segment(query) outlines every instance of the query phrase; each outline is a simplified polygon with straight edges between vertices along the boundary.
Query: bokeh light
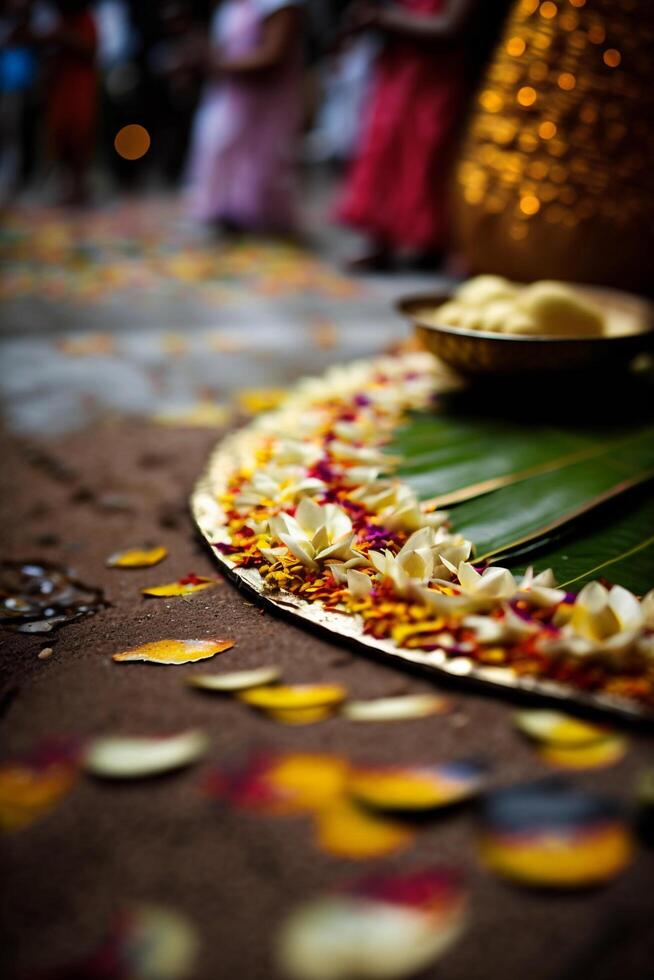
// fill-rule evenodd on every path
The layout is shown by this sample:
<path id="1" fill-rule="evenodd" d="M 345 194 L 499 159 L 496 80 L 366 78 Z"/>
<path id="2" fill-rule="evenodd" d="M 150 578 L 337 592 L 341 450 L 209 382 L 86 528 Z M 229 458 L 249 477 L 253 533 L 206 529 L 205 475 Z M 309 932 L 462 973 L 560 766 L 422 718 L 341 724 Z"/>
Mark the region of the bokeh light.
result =
<path id="1" fill-rule="evenodd" d="M 137 160 L 144 156 L 149 150 L 151 143 L 150 135 L 144 127 L 138 124 L 129 124 L 119 130 L 115 137 L 114 144 L 115 149 L 119 156 L 127 160 Z"/>

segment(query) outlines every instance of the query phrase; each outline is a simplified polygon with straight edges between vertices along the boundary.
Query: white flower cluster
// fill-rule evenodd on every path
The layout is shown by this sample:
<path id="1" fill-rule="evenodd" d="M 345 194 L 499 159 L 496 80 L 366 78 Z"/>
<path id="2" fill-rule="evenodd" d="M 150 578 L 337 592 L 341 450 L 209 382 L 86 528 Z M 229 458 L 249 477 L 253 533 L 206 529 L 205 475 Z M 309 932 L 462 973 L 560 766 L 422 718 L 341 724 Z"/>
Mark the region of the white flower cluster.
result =
<path id="1" fill-rule="evenodd" d="M 303 380 L 277 410 L 263 415 L 250 427 L 248 479 L 243 483 L 233 504 L 244 515 L 253 507 L 271 507 L 271 516 L 248 525 L 268 538 L 270 546 L 261 545 L 261 552 L 273 564 L 290 555 L 312 571 L 326 566 L 338 584 L 345 586 L 356 599 L 369 595 L 377 581 L 389 584 L 397 595 L 425 605 L 437 616 L 461 621 L 481 644 L 512 644 L 541 631 L 541 648 L 554 655 L 617 657 L 635 651 L 654 657 L 654 590 L 641 601 L 619 585 L 608 590 L 596 581 L 586 586 L 573 602 L 566 601 L 566 593 L 557 587 L 550 569 L 535 575 L 530 568 L 519 582 L 508 569 L 492 566 L 479 573 L 470 562 L 472 543 L 446 529 L 444 512 L 424 512 L 410 486 L 388 474 L 397 461 L 382 451 L 383 444 L 408 410 L 426 407 L 439 387 L 435 363 L 429 355 L 414 354 L 365 361 L 329 370 L 323 377 Z M 349 501 L 363 508 L 375 527 L 410 535 L 399 551 L 358 550 L 352 519 L 343 507 L 319 500 L 329 488 L 325 480 L 313 474 L 321 461 L 348 491 Z M 543 631 L 529 611 L 551 610 L 553 630 Z M 355 407 L 352 420 L 339 418 L 339 408 Z M 266 441 L 266 463 L 258 463 L 256 451 Z"/>

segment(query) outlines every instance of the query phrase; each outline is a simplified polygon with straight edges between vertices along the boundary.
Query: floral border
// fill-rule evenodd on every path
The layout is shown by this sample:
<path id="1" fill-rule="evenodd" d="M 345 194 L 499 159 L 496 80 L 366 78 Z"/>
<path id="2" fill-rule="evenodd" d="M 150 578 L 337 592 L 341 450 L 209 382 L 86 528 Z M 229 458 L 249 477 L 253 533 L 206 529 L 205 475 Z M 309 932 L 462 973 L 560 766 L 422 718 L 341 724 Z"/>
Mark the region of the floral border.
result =
<path id="1" fill-rule="evenodd" d="M 622 588 L 590 583 L 576 597 L 557 589 L 550 572 L 528 573 L 518 583 L 509 570 L 491 566 L 481 569 L 469 560 L 474 546 L 450 529 L 445 512 L 424 512 L 409 487 L 391 473 L 396 461 L 381 450 L 409 410 L 427 407 L 450 383 L 430 354 L 410 353 L 332 368 L 323 377 L 301 380 L 278 407 L 220 441 L 190 501 L 197 525 L 233 579 L 276 607 L 356 643 L 440 673 L 609 710 L 631 717 L 654 717 L 654 591 L 641 600 Z"/>

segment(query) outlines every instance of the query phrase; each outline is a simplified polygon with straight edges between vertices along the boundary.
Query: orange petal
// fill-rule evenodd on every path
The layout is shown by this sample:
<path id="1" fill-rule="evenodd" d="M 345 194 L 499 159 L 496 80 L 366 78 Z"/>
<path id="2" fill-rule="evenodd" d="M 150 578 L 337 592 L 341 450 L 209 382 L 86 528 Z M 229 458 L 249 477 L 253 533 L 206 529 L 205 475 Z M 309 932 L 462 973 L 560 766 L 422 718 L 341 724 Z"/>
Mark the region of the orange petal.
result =
<path id="1" fill-rule="evenodd" d="M 40 770 L 18 763 L 8 763 L 0 768 L 0 827 L 5 830 L 18 830 L 36 820 L 57 804 L 62 797 L 70 790 L 76 778 L 76 771 L 74 767 L 63 764 L 56 764 Z"/>
<path id="2" fill-rule="evenodd" d="M 484 773 L 483 768 L 473 763 L 457 762 L 436 766 L 412 767 L 383 767 L 354 770 L 348 780 L 347 791 L 360 803 L 383 810 L 416 811 L 432 809 L 459 802 L 476 794 L 481 789 Z"/>
<path id="3" fill-rule="evenodd" d="M 156 586 L 152 586 L 141 589 L 143 595 L 156 597 L 171 597 L 189 594 L 209 588 L 219 584 L 218 581 L 206 578 L 199 578 L 192 582 L 181 580 Z"/>
<path id="4" fill-rule="evenodd" d="M 586 745 L 574 746 L 568 746 L 547 744 L 539 747 L 538 754 L 545 761 L 551 764 L 562 768 L 576 770 L 600 768 L 607 767 L 616 763 L 622 759 L 626 753 L 628 746 L 627 738 L 616 735 Z"/>
<path id="5" fill-rule="evenodd" d="M 345 798 L 340 798 L 316 813 L 316 830 L 317 842 L 322 849 L 335 856 L 352 859 L 367 859 L 385 856 L 406 847 L 413 838 L 413 833 L 409 828 L 397 823 L 374 815 Z"/>
<path id="6" fill-rule="evenodd" d="M 235 644 L 233 640 L 205 639 L 201 640 L 193 639 L 188 640 L 167 639 L 148 643 L 113 655 L 112 659 L 117 662 L 142 661 L 164 664 L 186 664 L 208 659 L 218 653 L 231 649 Z"/>
<path id="7" fill-rule="evenodd" d="M 107 565 L 111 567 L 134 568 L 149 567 L 158 564 L 167 556 L 168 552 L 166 548 L 161 546 L 144 549 L 130 549 L 115 553 L 107 559 Z"/>
<path id="8" fill-rule="evenodd" d="M 265 686 L 248 690 L 238 695 L 241 700 L 252 706 L 264 709 L 289 711 L 337 704 L 343 701 L 347 695 L 347 689 L 341 685 L 319 684 L 315 685 L 291 685 Z"/>

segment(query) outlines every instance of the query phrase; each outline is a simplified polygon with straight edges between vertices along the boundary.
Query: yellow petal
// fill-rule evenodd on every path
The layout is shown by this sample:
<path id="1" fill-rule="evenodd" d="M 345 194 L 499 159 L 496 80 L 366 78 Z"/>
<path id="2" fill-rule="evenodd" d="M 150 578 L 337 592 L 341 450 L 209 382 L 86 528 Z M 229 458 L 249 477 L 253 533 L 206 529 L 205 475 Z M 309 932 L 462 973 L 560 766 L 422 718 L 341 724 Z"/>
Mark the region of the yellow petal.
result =
<path id="1" fill-rule="evenodd" d="M 551 745 L 572 747 L 586 745 L 606 738 L 609 732 L 606 727 L 594 724 L 559 712 L 546 710 L 526 710 L 515 713 L 514 720 L 516 726 L 525 734 L 532 738 Z"/>
<path id="2" fill-rule="evenodd" d="M 70 789 L 75 781 L 76 773 L 74 767 L 66 765 L 55 765 L 39 770 L 17 763 L 8 763 L 0 767 L 0 827 L 4 830 L 17 830 L 29 825 L 55 806 Z"/>
<path id="3" fill-rule="evenodd" d="M 166 548 L 161 546 L 145 549 L 130 549 L 115 553 L 107 559 L 107 565 L 111 567 L 134 568 L 149 567 L 157 564 L 167 556 L 168 552 Z"/>
<path id="4" fill-rule="evenodd" d="M 113 655 L 112 659 L 117 662 L 142 661 L 164 664 L 182 664 L 191 663 L 207 659 L 234 646 L 234 641 L 230 640 L 206 639 L 200 640 L 192 639 L 188 640 L 167 639 L 148 643 Z"/>
<path id="5" fill-rule="evenodd" d="M 320 706 L 316 707 L 288 710 L 273 710 L 265 712 L 268 717 L 280 723 L 294 725 L 312 724 L 323 720 L 333 715 L 335 710 L 332 706 Z"/>
<path id="6" fill-rule="evenodd" d="M 204 690 L 225 693 L 231 693 L 271 683 L 279 679 L 281 672 L 279 668 L 274 666 L 264 667 L 249 670 L 229 672 L 220 674 L 197 674 L 188 676 L 186 680 L 189 685 Z"/>
<path id="7" fill-rule="evenodd" d="M 437 695 L 425 694 L 415 694 L 376 699 L 367 701 L 351 701 L 344 705 L 341 713 L 350 720 L 355 721 L 367 722 L 399 721 L 426 717 L 435 714 L 443 714 L 450 710 L 451 704 L 447 699 Z"/>
<path id="8" fill-rule="evenodd" d="M 354 770 L 348 780 L 347 790 L 357 800 L 365 805 L 384 810 L 424 810 L 436 808 L 458 802 L 480 791 L 484 770 L 472 763 L 456 762 L 433 767 L 384 767 Z"/>
<path id="9" fill-rule="evenodd" d="M 413 833 L 409 828 L 395 822 L 374 815 L 343 797 L 316 813 L 316 832 L 317 842 L 321 848 L 334 856 L 352 859 L 368 859 L 387 855 L 406 847 L 413 838 Z"/>
<path id="10" fill-rule="evenodd" d="M 264 779 L 286 802 L 292 811 L 312 810 L 321 808 L 342 796 L 348 771 L 348 762 L 339 756 L 305 753 L 290 753 L 274 760 Z"/>
<path id="11" fill-rule="evenodd" d="M 519 835 L 484 834 L 480 841 L 481 857 L 492 870 L 505 877 L 533 886 L 568 887 L 581 887 L 599 883 L 613 877 L 625 867 L 632 855 L 632 842 L 624 826 L 617 823 L 577 834 L 551 831 L 539 834 Z"/>
<path id="12" fill-rule="evenodd" d="M 626 753 L 628 746 L 627 739 L 621 736 L 615 735 L 585 745 L 575 746 L 546 744 L 539 747 L 538 754 L 546 762 L 562 768 L 576 770 L 602 768 L 610 766 L 621 760 Z"/>
<path id="13" fill-rule="evenodd" d="M 183 580 L 176 582 L 168 583 L 156 586 L 152 586 L 141 589 L 142 595 L 157 597 L 171 597 L 189 594 L 209 588 L 220 583 L 216 580 L 202 578 L 199 582 L 182 584 Z"/>
<path id="14" fill-rule="evenodd" d="M 288 392 L 284 389 L 274 388 L 260 388 L 258 389 L 241 389 L 236 396 L 237 402 L 240 408 L 244 411 L 251 414 L 256 414 L 276 408 L 286 396 Z"/>
<path id="15" fill-rule="evenodd" d="M 252 706 L 264 709 L 277 710 L 293 710 L 338 704 L 345 699 L 347 692 L 346 688 L 341 685 L 320 684 L 315 685 L 281 685 L 272 687 L 264 686 L 246 691 L 239 695 L 239 699 Z"/>

